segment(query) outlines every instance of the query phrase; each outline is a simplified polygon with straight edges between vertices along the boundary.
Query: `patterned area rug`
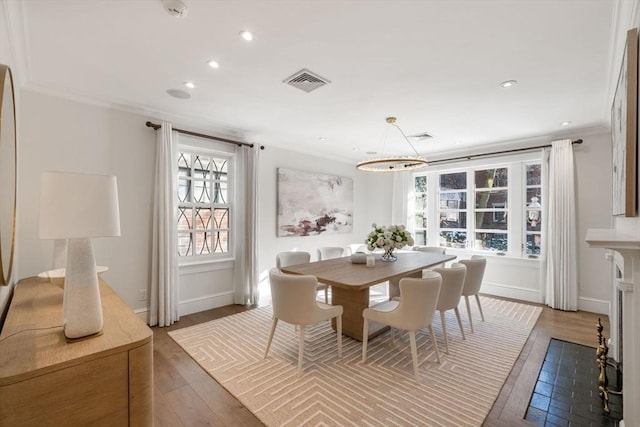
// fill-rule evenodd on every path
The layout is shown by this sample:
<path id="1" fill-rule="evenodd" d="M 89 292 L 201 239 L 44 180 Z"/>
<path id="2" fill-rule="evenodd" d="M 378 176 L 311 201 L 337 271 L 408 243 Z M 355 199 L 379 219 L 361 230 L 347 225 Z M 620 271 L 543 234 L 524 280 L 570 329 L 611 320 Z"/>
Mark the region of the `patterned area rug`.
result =
<path id="1" fill-rule="evenodd" d="M 271 307 L 263 307 L 168 333 L 190 356 L 263 422 L 269 426 L 335 425 L 374 426 L 418 425 L 449 426 L 480 426 L 487 415 L 541 312 L 539 307 L 481 296 L 486 322 L 482 322 L 472 302 L 475 333 L 470 333 L 463 302 L 460 307 L 467 339 L 463 342 L 453 311 L 447 312 L 446 321 L 449 334 L 449 355 L 445 354 L 439 315 L 435 317 L 434 326 L 442 363 L 436 363 L 432 344 L 427 333 L 418 333 L 418 352 L 421 380 L 415 381 L 407 335 L 396 333 L 395 346 L 390 342 L 388 332 L 369 341 L 367 363 L 361 363 L 361 342 L 343 337 L 343 358 L 337 358 L 336 336 L 327 321 L 308 329 L 305 348 L 304 373 L 299 377 L 297 372 L 298 335 L 292 326 L 279 321 L 268 359 L 263 358 L 271 322 Z"/>

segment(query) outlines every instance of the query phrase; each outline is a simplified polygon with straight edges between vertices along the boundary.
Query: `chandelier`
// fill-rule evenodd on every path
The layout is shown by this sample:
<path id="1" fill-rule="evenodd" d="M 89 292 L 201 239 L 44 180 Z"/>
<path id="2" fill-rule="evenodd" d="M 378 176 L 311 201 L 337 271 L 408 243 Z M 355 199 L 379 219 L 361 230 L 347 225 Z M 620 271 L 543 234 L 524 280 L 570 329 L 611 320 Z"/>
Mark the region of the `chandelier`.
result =
<path id="1" fill-rule="evenodd" d="M 371 172 L 399 172 L 419 169 L 427 165 L 427 160 L 421 157 L 399 126 L 394 123 L 398 120 L 394 117 L 387 117 L 386 122 L 398 130 L 404 139 L 412 149 L 416 156 L 399 156 L 381 157 L 362 161 L 356 164 L 356 168 L 359 170 Z M 384 146 L 384 140 L 387 139 L 383 137 L 383 148 Z"/>

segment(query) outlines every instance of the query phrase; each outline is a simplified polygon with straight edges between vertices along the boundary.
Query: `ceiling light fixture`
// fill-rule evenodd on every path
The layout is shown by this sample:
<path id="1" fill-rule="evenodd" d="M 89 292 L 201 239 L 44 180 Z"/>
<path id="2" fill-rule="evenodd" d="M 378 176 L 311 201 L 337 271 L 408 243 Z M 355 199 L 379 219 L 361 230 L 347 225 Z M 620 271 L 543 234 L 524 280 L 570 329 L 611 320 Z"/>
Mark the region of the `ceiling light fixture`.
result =
<path id="1" fill-rule="evenodd" d="M 513 86 L 517 84 L 517 81 L 515 80 L 508 80 L 503 82 L 499 85 L 503 88 L 508 88 Z"/>
<path id="2" fill-rule="evenodd" d="M 248 41 L 252 41 L 254 38 L 254 34 L 251 32 L 247 30 L 244 30 L 239 33 L 239 34 L 244 40 Z"/>
<path id="3" fill-rule="evenodd" d="M 214 60 L 209 60 L 207 63 L 211 68 L 218 69 L 220 66 L 218 62 Z"/>
<path id="4" fill-rule="evenodd" d="M 571 124 L 571 121 L 565 121 L 559 124 L 562 126 L 567 126 Z"/>
<path id="5" fill-rule="evenodd" d="M 383 157 L 362 161 L 356 164 L 356 169 L 371 172 L 399 172 L 419 169 L 427 165 L 427 161 L 420 155 L 399 126 L 394 123 L 398 120 L 394 117 L 387 117 L 386 121 L 389 125 L 383 137 L 382 147 L 384 148 L 384 144 L 390 128 L 392 127 L 398 130 L 404 139 L 412 149 L 416 156 L 399 156 Z M 383 153 L 382 149 L 378 152 Z"/>
<path id="6" fill-rule="evenodd" d="M 195 84 L 194 83 L 190 81 L 186 81 L 185 83 L 184 81 L 184 86 L 190 89 L 194 89 L 195 88 Z"/>

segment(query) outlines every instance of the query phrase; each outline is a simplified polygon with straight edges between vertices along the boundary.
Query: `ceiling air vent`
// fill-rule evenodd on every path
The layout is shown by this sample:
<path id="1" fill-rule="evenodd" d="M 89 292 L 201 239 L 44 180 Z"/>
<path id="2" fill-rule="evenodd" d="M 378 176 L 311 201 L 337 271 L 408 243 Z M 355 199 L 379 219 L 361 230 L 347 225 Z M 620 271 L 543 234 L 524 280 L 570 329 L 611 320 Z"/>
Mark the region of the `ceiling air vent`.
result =
<path id="1" fill-rule="evenodd" d="M 310 92 L 331 82 L 330 81 L 319 76 L 306 69 L 302 69 L 293 75 L 284 80 L 283 82 L 306 92 Z"/>

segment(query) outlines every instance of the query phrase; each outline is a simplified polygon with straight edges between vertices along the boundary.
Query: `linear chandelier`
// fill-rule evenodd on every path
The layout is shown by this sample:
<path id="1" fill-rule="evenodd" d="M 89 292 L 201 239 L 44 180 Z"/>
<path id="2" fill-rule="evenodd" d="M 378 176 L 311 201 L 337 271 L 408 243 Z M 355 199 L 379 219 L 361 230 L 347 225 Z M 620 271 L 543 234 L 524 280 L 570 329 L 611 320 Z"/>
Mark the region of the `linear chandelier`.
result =
<path id="1" fill-rule="evenodd" d="M 396 128 L 415 153 L 415 156 L 399 156 L 381 157 L 362 161 L 356 164 L 356 169 L 369 172 L 399 172 L 419 169 L 427 165 L 427 160 L 419 155 L 419 154 L 399 126 L 395 123 L 397 119 L 394 117 L 387 117 L 386 122 L 391 126 Z"/>

